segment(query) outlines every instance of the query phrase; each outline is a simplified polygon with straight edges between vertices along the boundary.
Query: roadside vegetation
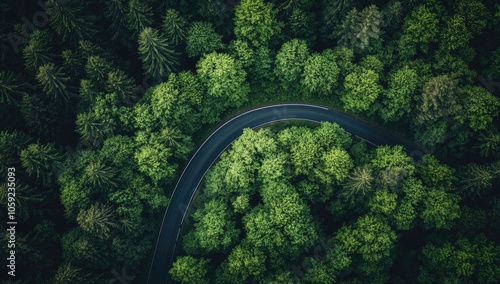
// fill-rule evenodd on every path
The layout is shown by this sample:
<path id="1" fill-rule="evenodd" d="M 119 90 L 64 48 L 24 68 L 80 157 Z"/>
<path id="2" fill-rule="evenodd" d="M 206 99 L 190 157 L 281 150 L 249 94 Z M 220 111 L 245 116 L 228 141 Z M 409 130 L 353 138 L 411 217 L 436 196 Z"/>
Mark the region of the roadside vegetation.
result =
<path id="1" fill-rule="evenodd" d="M 1 275 L 2 283 L 111 283 L 123 272 L 141 283 L 161 220 L 180 170 L 207 132 L 230 114 L 253 106 L 276 102 L 311 102 L 333 107 L 403 135 L 425 148 L 417 165 L 400 147 L 371 149 L 345 135 L 336 125 L 322 124 L 319 128 L 291 127 L 276 131 L 248 131 L 210 172 L 191 218 L 194 226 L 184 237 L 184 251 L 170 274 L 179 281 L 189 283 L 257 281 L 283 283 L 298 278 L 312 283 L 357 282 L 395 282 L 500 283 L 500 233 L 499 158 L 500 148 L 499 115 L 500 47 L 500 5 L 493 0 L 423 1 L 287 0 L 166 0 L 46 0 L 37 2 L 8 0 L 0 3 L 0 177 L 0 207 L 7 213 L 7 168 L 16 167 L 16 221 L 16 263 L 18 278 Z M 2 255 L 8 255 L 8 247 L 1 245 Z M 1 257 L 0 264 L 6 268 L 7 258 Z M 5 232 L 6 222 L 0 222 L 0 229 Z"/>

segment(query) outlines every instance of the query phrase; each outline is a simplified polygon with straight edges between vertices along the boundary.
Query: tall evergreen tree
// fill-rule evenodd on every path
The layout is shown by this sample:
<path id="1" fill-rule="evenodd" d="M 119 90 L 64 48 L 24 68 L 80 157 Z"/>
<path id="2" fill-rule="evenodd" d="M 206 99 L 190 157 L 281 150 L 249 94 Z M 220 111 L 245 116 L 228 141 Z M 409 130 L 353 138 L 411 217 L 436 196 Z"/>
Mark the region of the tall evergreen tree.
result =
<path id="1" fill-rule="evenodd" d="M 187 26 L 188 24 L 185 18 L 183 18 L 177 10 L 172 9 L 168 9 L 165 14 L 163 20 L 163 24 L 162 26 L 167 38 L 175 45 L 177 45 L 186 39 Z"/>
<path id="2" fill-rule="evenodd" d="M 141 33 L 139 37 L 139 54 L 143 64 L 143 70 L 153 78 L 159 81 L 165 80 L 168 75 L 176 70 L 178 64 L 178 55 L 172 48 L 167 40 L 160 35 L 158 31 L 151 28 L 145 28 Z"/>
<path id="3" fill-rule="evenodd" d="M 110 237 L 111 232 L 112 228 L 118 227 L 114 219 L 114 210 L 109 206 L 98 203 L 94 203 L 88 210 L 84 210 L 80 211 L 77 217 L 77 221 L 80 226 L 84 231 L 88 232 L 97 237 L 106 239 Z"/>
<path id="4" fill-rule="evenodd" d="M 31 144 L 25 149 L 21 151 L 20 156 L 21 162 L 23 167 L 28 174 L 34 176 L 40 180 L 43 184 L 48 185 L 53 181 L 54 175 L 54 170 L 56 170 L 58 166 L 58 163 L 62 162 L 63 154 L 52 144 L 43 144 L 38 143 L 34 144 Z"/>
<path id="5" fill-rule="evenodd" d="M 20 74 L 13 73 L 9 71 L 0 71 L 0 104 L 9 104 L 11 105 L 15 103 L 20 101 L 23 93 L 27 91 L 28 84 L 25 81 Z"/>
<path id="6" fill-rule="evenodd" d="M 27 46 L 23 48 L 23 57 L 25 66 L 27 70 L 33 73 L 37 72 L 39 67 L 46 64 L 53 62 L 55 58 L 55 55 L 52 50 L 51 41 L 51 35 L 46 31 L 40 31 L 38 30 L 33 32 L 31 36 Z"/>
<path id="7" fill-rule="evenodd" d="M 149 5 L 145 3 L 140 0 L 130 0 L 129 3 L 128 12 L 126 16 L 127 21 L 129 29 L 132 31 L 132 35 L 127 35 L 133 39 L 137 37 L 145 28 L 150 26 L 153 22 L 153 14 L 152 9 Z"/>
<path id="8" fill-rule="evenodd" d="M 47 13 L 50 18 L 50 24 L 57 33 L 62 36 L 63 40 L 69 40 L 73 43 L 75 43 L 79 40 L 84 39 L 91 39 L 98 31 L 94 28 L 95 16 L 87 15 L 85 10 L 86 8 L 84 2 L 76 0 L 59 1 L 57 0 L 47 0 Z"/>
<path id="9" fill-rule="evenodd" d="M 111 24 L 108 28 L 112 35 L 111 39 L 114 40 L 120 39 L 125 44 L 128 40 L 129 26 L 127 20 L 127 15 L 129 8 L 124 0 L 110 0 L 105 2 L 106 6 L 105 12 L 105 16 L 111 20 Z"/>
<path id="10" fill-rule="evenodd" d="M 48 95 L 55 101 L 60 100 L 67 101 L 71 96 L 71 91 L 68 82 L 71 79 L 64 72 L 61 67 L 56 67 L 54 63 L 50 63 L 40 67 L 36 76 L 37 81 L 39 82 L 42 87 L 44 92 Z"/>

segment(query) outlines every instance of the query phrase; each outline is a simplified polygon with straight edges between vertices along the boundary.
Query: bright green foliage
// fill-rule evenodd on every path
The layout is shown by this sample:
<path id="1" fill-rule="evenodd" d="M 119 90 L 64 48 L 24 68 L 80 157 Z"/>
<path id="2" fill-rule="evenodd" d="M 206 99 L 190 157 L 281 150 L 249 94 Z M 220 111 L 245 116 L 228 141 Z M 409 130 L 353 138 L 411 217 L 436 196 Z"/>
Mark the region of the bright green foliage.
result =
<path id="1" fill-rule="evenodd" d="M 396 208 L 398 195 L 394 193 L 391 193 L 387 190 L 377 190 L 374 195 L 369 202 L 370 211 L 376 214 L 380 213 L 385 215 L 390 216 Z"/>
<path id="2" fill-rule="evenodd" d="M 187 26 L 188 24 L 185 18 L 183 18 L 177 10 L 172 9 L 168 9 L 165 14 L 163 19 L 163 23 L 162 27 L 168 40 L 175 45 L 177 45 L 182 42 L 186 39 Z"/>
<path id="3" fill-rule="evenodd" d="M 67 101 L 71 97 L 70 88 L 67 84 L 70 79 L 64 72 L 61 67 L 57 67 L 52 63 L 50 63 L 39 67 L 38 74 L 37 72 L 36 78 L 42 87 L 44 92 L 51 97 L 55 101 L 60 100 Z"/>
<path id="4" fill-rule="evenodd" d="M 465 25 L 470 32 L 474 35 L 481 33 L 487 25 L 488 20 L 490 16 L 488 11 L 484 4 L 477 0 L 459 0 L 455 5 L 456 13 L 464 17 Z"/>
<path id="5" fill-rule="evenodd" d="M 249 198 L 249 196 L 247 195 L 240 195 L 236 197 L 236 198 L 232 203 L 233 208 L 235 213 L 244 213 L 250 209 Z"/>
<path id="6" fill-rule="evenodd" d="M 139 39 L 139 55 L 143 64 L 143 68 L 144 72 L 153 78 L 158 81 L 163 81 L 172 72 L 176 70 L 178 63 L 177 55 L 166 39 L 161 36 L 157 30 L 147 27 L 140 32 Z"/>
<path id="7" fill-rule="evenodd" d="M 299 81 L 303 73 L 304 67 L 306 62 L 309 57 L 309 53 L 307 45 L 305 41 L 296 39 L 294 39 L 283 44 L 276 56 L 275 66 L 274 72 L 279 81 L 286 87 L 291 87 L 294 83 Z"/>
<path id="8" fill-rule="evenodd" d="M 197 72 L 201 82 L 203 83 L 207 90 L 209 105 L 216 103 L 221 111 L 229 107 L 239 107 L 246 101 L 249 91 L 249 86 L 246 80 L 246 73 L 238 62 L 230 56 L 226 54 L 211 53 L 200 60 L 197 65 Z"/>
<path id="9" fill-rule="evenodd" d="M 283 184 L 272 184 L 264 186 L 261 191 L 265 205 L 253 208 L 252 211 L 243 217 L 244 224 L 248 240 L 252 245 L 283 256 L 296 256 L 312 247 L 318 236 L 309 208 L 291 186 Z"/>
<path id="10" fill-rule="evenodd" d="M 415 221 L 418 216 L 420 205 L 424 196 L 426 193 L 425 189 L 420 180 L 414 178 L 410 178 L 403 183 L 402 190 L 405 194 L 405 195 L 396 209 L 392 217 L 394 224 L 398 230 L 409 230 L 416 226 L 416 222 Z"/>
<path id="11" fill-rule="evenodd" d="M 468 30 L 465 21 L 464 17 L 459 15 L 455 15 L 447 22 L 447 26 L 441 34 L 440 45 L 441 43 L 441 48 L 445 50 L 450 51 L 456 50 L 460 48 L 466 47 L 469 41 L 472 37 L 472 34 Z"/>
<path id="12" fill-rule="evenodd" d="M 141 131 L 137 133 L 136 140 L 138 147 L 134 155 L 138 166 L 139 171 L 147 175 L 156 183 L 165 179 L 172 179 L 176 169 L 176 165 L 171 164 L 169 161 L 173 153 L 173 149 L 168 147 L 167 147 L 165 139 L 163 139 L 162 135 L 157 133 L 148 133 Z"/>
<path id="13" fill-rule="evenodd" d="M 99 147 L 102 143 L 106 137 L 112 133 L 112 129 L 110 129 L 109 125 L 97 118 L 95 114 L 91 113 L 83 113 L 77 115 L 76 126 L 76 131 L 81 137 L 82 142 L 92 147 Z"/>
<path id="14" fill-rule="evenodd" d="M 359 218 L 353 226 L 345 227 L 341 228 L 336 236 L 336 240 L 350 253 L 359 253 L 365 261 L 374 262 L 380 261 L 384 258 L 389 257 L 394 246 L 397 236 L 385 220 L 379 217 L 369 215 L 365 215 L 364 217 Z"/>
<path id="15" fill-rule="evenodd" d="M 229 54 L 234 58 L 238 60 L 243 67 L 247 70 L 248 67 L 255 63 L 254 52 L 250 45 L 247 41 L 237 39 L 232 41 L 231 42 L 228 48 L 229 50 Z"/>
<path id="16" fill-rule="evenodd" d="M 33 32 L 31 36 L 27 46 L 23 48 L 23 55 L 24 63 L 28 71 L 35 73 L 37 72 L 40 66 L 53 62 L 55 58 L 55 55 L 52 50 L 51 43 L 51 39 L 52 35 L 46 31 L 38 31 Z"/>
<path id="17" fill-rule="evenodd" d="M 263 251 L 262 251 L 257 248 L 252 247 L 246 243 L 236 246 L 231 252 L 228 257 L 228 267 L 229 273 L 233 275 L 237 279 L 242 282 L 247 281 L 250 276 L 258 277 L 265 272 L 266 268 L 265 266 L 266 256 Z"/>
<path id="18" fill-rule="evenodd" d="M 193 284 L 201 284 L 206 283 L 205 277 L 207 273 L 207 265 L 209 261 L 204 259 L 199 259 L 189 256 L 184 256 L 178 258 L 173 264 L 173 266 L 169 272 L 173 280 L 180 283 Z"/>
<path id="19" fill-rule="evenodd" d="M 355 65 L 353 63 L 354 56 L 354 52 L 350 49 L 343 46 L 339 46 L 334 49 L 327 49 L 323 51 L 323 55 L 329 58 L 330 60 L 335 61 L 340 70 L 340 78 L 344 78 L 348 74 L 352 72 Z"/>
<path id="20" fill-rule="evenodd" d="M 195 57 L 214 52 L 222 50 L 225 46 L 222 42 L 222 35 L 217 34 L 211 23 L 207 22 L 194 22 L 190 27 L 187 32 L 186 43 L 186 52 L 189 57 Z"/>
<path id="21" fill-rule="evenodd" d="M 449 190 L 452 186 L 452 184 L 455 180 L 454 172 L 453 169 L 446 165 L 440 164 L 438 160 L 434 156 L 426 154 L 422 158 L 421 162 L 417 165 L 417 172 L 420 178 L 425 185 L 429 187 L 440 187 L 445 190 Z"/>
<path id="22" fill-rule="evenodd" d="M 47 13 L 49 16 L 51 26 L 64 40 L 68 40 L 75 44 L 78 40 L 87 39 L 91 39 L 97 32 L 94 25 L 95 17 L 85 13 L 86 6 L 83 2 L 75 0 L 70 0 L 63 2 L 55 0 L 47 0 Z"/>
<path id="23" fill-rule="evenodd" d="M 132 32 L 132 35 L 127 35 L 133 39 L 137 37 L 144 29 L 151 26 L 153 22 L 153 14 L 152 9 L 149 5 L 145 3 L 140 0 L 130 0 L 128 3 L 128 12 L 126 15 L 126 20 L 129 28 Z"/>
<path id="24" fill-rule="evenodd" d="M 375 5 L 369 5 L 360 12 L 353 8 L 346 16 L 341 25 L 338 33 L 339 37 L 339 43 L 355 51 L 363 51 L 368 48 L 373 40 L 378 40 L 382 32 L 381 32 L 380 28 L 383 19 L 382 14 Z"/>
<path id="25" fill-rule="evenodd" d="M 316 170 L 316 174 L 322 182 L 329 185 L 334 183 L 338 184 L 343 182 L 349 175 L 350 170 L 353 168 L 353 163 L 348 153 L 342 149 L 334 148 L 329 151 L 324 153 L 322 157 L 322 165 Z"/>
<path id="26" fill-rule="evenodd" d="M 406 57 L 415 55 L 417 46 L 424 52 L 427 52 L 429 48 L 429 44 L 436 41 L 439 33 L 438 26 L 438 15 L 434 14 L 426 5 L 420 5 L 413 10 L 410 16 L 406 17 L 403 27 L 403 33 L 399 41 L 399 48 L 400 54 Z"/>
<path id="27" fill-rule="evenodd" d="M 344 93 L 341 99 L 344 104 L 345 109 L 356 112 L 360 112 L 369 110 L 371 106 L 382 92 L 382 88 L 379 84 L 379 75 L 370 69 L 358 68 L 357 70 L 349 74 L 345 77 L 343 86 L 344 88 Z"/>
<path id="28" fill-rule="evenodd" d="M 301 82 L 305 89 L 309 92 L 315 94 L 323 95 L 327 95 L 331 94 L 333 90 L 337 85 L 338 77 L 340 71 L 336 63 L 325 56 L 318 54 L 312 54 L 307 60 L 304 65 L 304 69 Z"/>
<path id="29" fill-rule="evenodd" d="M 117 69 L 116 71 L 112 71 L 108 73 L 108 78 L 105 84 L 105 88 L 106 92 L 111 93 L 116 93 L 121 99 L 121 101 L 127 104 L 132 104 L 136 99 L 137 90 L 138 91 L 133 78 L 130 77 L 121 70 Z"/>
<path id="30" fill-rule="evenodd" d="M 424 264 L 420 271 L 419 280 L 423 283 L 434 283 L 438 281 L 442 283 L 479 283 L 497 283 L 500 279 L 500 260 L 498 256 L 500 249 L 499 247 L 487 239 L 484 235 L 480 234 L 472 240 L 461 238 L 453 242 L 446 241 L 444 244 L 437 245 L 431 244 L 426 245 L 422 251 Z"/>
<path id="31" fill-rule="evenodd" d="M 396 121 L 402 119 L 411 109 L 411 102 L 417 90 L 419 80 L 417 72 L 405 65 L 403 68 L 397 70 L 390 75 L 388 84 L 389 88 L 383 92 L 383 105 L 380 110 L 381 116 L 384 121 Z"/>
<path id="32" fill-rule="evenodd" d="M 474 86 L 468 86 L 462 89 L 465 94 L 467 100 L 465 105 L 465 109 L 467 113 L 468 123 L 470 128 L 475 131 L 485 130 L 493 122 L 493 118 L 499 114 L 500 106 L 500 100 L 485 89 L 485 88 Z"/>
<path id="33" fill-rule="evenodd" d="M 202 251 L 208 253 L 226 251 L 237 241 L 240 231 L 236 226 L 232 214 L 227 208 L 227 204 L 221 200 L 213 199 L 206 204 L 203 208 L 196 211 L 192 216 L 194 223 L 194 235 Z"/>
<path id="34" fill-rule="evenodd" d="M 459 118 L 461 114 L 462 108 L 458 101 L 457 95 L 457 82 L 449 77 L 448 75 L 441 75 L 430 79 L 425 85 L 421 97 L 417 97 L 418 100 L 417 105 L 418 113 L 416 119 L 416 123 L 423 124 L 444 119 L 448 119 Z"/>
<path id="35" fill-rule="evenodd" d="M 106 239 L 110 237 L 111 229 L 117 226 L 114 220 L 114 210 L 109 206 L 98 203 L 94 203 L 88 210 L 84 210 L 80 211 L 76 219 L 80 227 L 85 231 L 97 237 Z"/>
<path id="36" fill-rule="evenodd" d="M 34 144 L 31 144 L 26 148 L 20 152 L 20 157 L 22 165 L 25 171 L 30 175 L 34 176 L 41 181 L 44 185 L 50 185 L 54 177 L 52 171 L 56 169 L 58 165 L 63 159 L 63 154 L 52 144 L 47 144 L 45 145 L 38 143 Z"/>
<path id="37" fill-rule="evenodd" d="M 266 3 L 262 0 L 242 0 L 235 8 L 234 33 L 237 38 L 248 40 L 255 47 L 266 45 L 270 39 L 280 34 L 283 24 L 277 21 L 277 12 L 274 8 L 272 3 Z"/>
<path id="38" fill-rule="evenodd" d="M 423 203 L 424 208 L 421 214 L 422 219 L 425 227 L 429 228 L 446 229 L 452 228 L 453 223 L 451 222 L 459 217 L 459 197 L 456 195 L 447 193 L 441 190 L 430 189 L 424 198 Z"/>
<path id="39" fill-rule="evenodd" d="M 110 0 L 105 2 L 106 6 L 105 13 L 104 11 L 105 16 L 111 20 L 111 23 L 108 29 L 112 35 L 111 39 L 114 40 L 120 39 L 123 43 L 126 37 L 128 37 L 129 27 L 127 20 L 128 7 L 126 1 L 122 0 Z"/>
<path id="40" fill-rule="evenodd" d="M 8 71 L 0 71 L 0 103 L 5 105 L 9 104 L 13 104 L 21 99 L 22 95 L 27 89 L 28 85 L 25 81 L 20 74 L 13 73 Z"/>
<path id="41" fill-rule="evenodd" d="M 331 283 L 335 283 L 335 274 L 332 273 L 332 269 L 329 267 L 327 263 L 319 261 L 314 258 L 311 258 L 309 266 L 304 279 L 305 279 L 306 283 L 315 283 L 322 284 Z"/>

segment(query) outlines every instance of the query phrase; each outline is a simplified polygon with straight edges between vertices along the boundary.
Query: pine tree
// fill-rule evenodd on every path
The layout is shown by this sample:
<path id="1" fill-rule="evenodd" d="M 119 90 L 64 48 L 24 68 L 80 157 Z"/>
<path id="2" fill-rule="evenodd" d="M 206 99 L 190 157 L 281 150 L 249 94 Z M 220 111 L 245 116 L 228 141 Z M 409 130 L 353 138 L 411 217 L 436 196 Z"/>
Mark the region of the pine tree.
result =
<path id="1" fill-rule="evenodd" d="M 77 115 L 76 126 L 76 132 L 81 135 L 81 141 L 89 146 L 98 148 L 102 143 L 107 136 L 111 133 L 111 128 L 104 122 L 97 119 L 93 113 L 83 113 Z"/>
<path id="2" fill-rule="evenodd" d="M 84 11 L 86 7 L 81 1 L 75 0 L 57 1 L 59 0 L 47 0 L 47 13 L 50 18 L 50 23 L 52 27 L 58 34 L 62 36 L 63 40 L 68 40 L 73 43 L 75 43 L 82 39 L 91 39 L 97 32 L 94 26 L 95 17 L 86 14 Z"/>
<path id="3" fill-rule="evenodd" d="M 113 70 L 111 63 L 105 59 L 97 55 L 93 55 L 89 57 L 85 66 L 85 70 L 87 75 L 92 81 L 92 82 L 98 89 L 104 86 L 108 78 L 108 73 Z"/>
<path id="4" fill-rule="evenodd" d="M 23 57 L 25 66 L 27 70 L 34 73 L 37 72 L 39 67 L 43 65 L 54 61 L 55 58 L 55 54 L 53 54 L 52 49 L 50 42 L 51 35 L 46 31 L 40 31 L 38 30 L 33 32 L 31 36 L 28 44 L 23 50 Z"/>
<path id="5" fill-rule="evenodd" d="M 83 71 L 83 64 L 84 62 L 82 58 L 81 54 L 78 53 L 68 49 L 67 49 L 62 52 L 63 66 L 64 70 L 68 72 L 71 76 L 72 77 L 76 77 L 80 75 Z"/>
<path id="6" fill-rule="evenodd" d="M 81 268 L 78 268 L 74 266 L 69 263 L 65 263 L 60 266 L 57 270 L 56 274 L 54 275 L 53 282 L 51 283 L 58 284 L 69 284 L 88 283 L 88 276 L 83 273 Z"/>
<path id="7" fill-rule="evenodd" d="M 60 151 L 55 148 L 54 144 L 48 144 L 44 145 L 39 143 L 29 145 L 26 149 L 21 151 L 20 156 L 21 161 L 22 165 L 26 172 L 30 175 L 35 176 L 45 185 L 51 184 L 53 176 L 53 170 L 57 168 L 58 163 L 62 162 L 63 155 Z"/>
<path id="8" fill-rule="evenodd" d="M 355 9 L 352 9 L 347 15 L 342 23 L 338 32 L 339 38 L 339 43 L 355 51 L 361 52 L 368 48 L 373 40 L 378 40 L 382 32 L 381 33 L 380 27 L 382 24 L 382 14 L 375 5 L 370 5 L 359 12 Z"/>
<path id="9" fill-rule="evenodd" d="M 110 237 L 111 231 L 113 228 L 117 227 L 117 223 L 115 221 L 113 210 L 110 206 L 98 203 L 94 203 L 88 210 L 81 210 L 77 217 L 77 221 L 80 226 L 83 230 L 92 234 L 100 238 L 106 239 Z"/>
<path id="10" fill-rule="evenodd" d="M 68 86 L 68 82 L 70 79 L 63 71 L 61 67 L 56 67 L 53 63 L 49 63 L 40 67 L 36 77 L 37 80 L 42 87 L 44 92 L 51 97 L 54 101 L 61 100 L 68 101 L 71 95 L 70 87 Z"/>
<path id="11" fill-rule="evenodd" d="M 98 160 L 97 162 L 93 162 L 86 166 L 84 172 L 85 180 L 89 182 L 92 186 L 97 187 L 104 190 L 118 186 L 116 180 L 115 182 L 115 177 L 118 171 L 114 168 L 107 166 Z"/>
<path id="12" fill-rule="evenodd" d="M 110 0 L 106 2 L 105 16 L 111 20 L 111 24 L 108 29 L 112 35 L 111 39 L 114 40 L 120 39 L 123 44 L 127 42 L 129 30 L 128 26 L 127 19 L 128 8 L 124 0 Z"/>
<path id="13" fill-rule="evenodd" d="M 21 100 L 23 93 L 27 90 L 28 85 L 25 81 L 20 74 L 16 74 L 9 71 L 0 71 L 0 104 L 8 104 L 12 105 Z"/>
<path id="14" fill-rule="evenodd" d="M 161 36 L 158 31 L 151 28 L 145 28 L 141 33 L 139 37 L 139 54 L 142 61 L 144 71 L 156 80 L 161 81 L 165 79 L 172 72 L 174 72 L 178 63 L 178 55 L 169 44 L 166 39 Z"/>
<path id="15" fill-rule="evenodd" d="M 138 90 L 133 79 L 125 74 L 122 70 L 118 69 L 116 71 L 112 71 L 108 73 L 108 78 L 106 82 L 105 87 L 106 92 L 111 93 L 116 93 L 121 99 L 125 104 L 131 105 L 138 101 Z"/>
<path id="16" fill-rule="evenodd" d="M 340 194 L 354 205 L 355 200 L 362 198 L 366 195 L 371 191 L 374 180 L 371 168 L 365 167 L 357 167 L 351 174 L 347 179 L 343 185 L 344 191 Z"/>
<path id="17" fill-rule="evenodd" d="M 167 10 L 163 20 L 163 26 L 162 26 L 167 38 L 175 45 L 177 45 L 186 39 L 187 25 L 187 21 L 181 16 L 179 12 L 173 9 Z"/>
<path id="18" fill-rule="evenodd" d="M 132 34 L 127 36 L 134 39 L 147 27 L 151 26 L 153 22 L 153 13 L 151 7 L 144 3 L 139 0 L 130 0 L 128 10 L 126 17 L 129 29 L 132 31 Z"/>

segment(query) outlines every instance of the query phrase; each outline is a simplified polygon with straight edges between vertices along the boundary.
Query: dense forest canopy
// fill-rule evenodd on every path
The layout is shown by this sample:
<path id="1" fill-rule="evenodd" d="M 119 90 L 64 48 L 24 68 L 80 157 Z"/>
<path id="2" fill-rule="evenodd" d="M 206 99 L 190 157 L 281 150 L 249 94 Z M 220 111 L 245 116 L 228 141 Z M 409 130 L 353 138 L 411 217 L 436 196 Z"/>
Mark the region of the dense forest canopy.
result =
<path id="1" fill-rule="evenodd" d="M 169 275 L 183 283 L 305 282 L 310 283 L 435 283 L 500 283 L 500 197 L 499 193 L 500 121 L 500 4 L 493 0 L 402 0 L 380 1 L 335 0 L 95 0 L 91 1 L 61 0 L 21 1 L 7 0 L 0 2 L 0 201 L 3 217 L 9 211 L 9 169 L 15 167 L 16 277 L 1 272 L 2 283 L 110 283 L 121 279 L 143 283 L 153 243 L 178 175 L 195 148 L 229 114 L 263 104 L 278 102 L 310 102 L 338 109 L 400 134 L 425 150 L 410 158 L 401 147 L 372 147 L 348 136 L 335 124 L 325 124 L 315 127 L 298 126 L 275 130 L 246 131 L 208 174 L 193 209 L 178 257 Z M 4 235 L 0 265 L 7 267 L 9 228 L 4 220 L 0 225 Z"/>

